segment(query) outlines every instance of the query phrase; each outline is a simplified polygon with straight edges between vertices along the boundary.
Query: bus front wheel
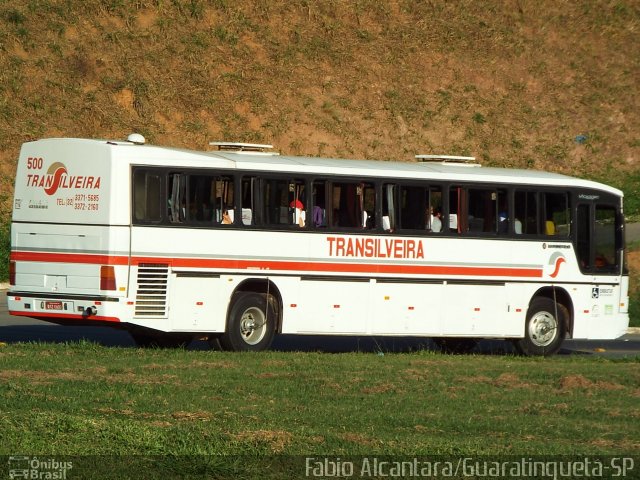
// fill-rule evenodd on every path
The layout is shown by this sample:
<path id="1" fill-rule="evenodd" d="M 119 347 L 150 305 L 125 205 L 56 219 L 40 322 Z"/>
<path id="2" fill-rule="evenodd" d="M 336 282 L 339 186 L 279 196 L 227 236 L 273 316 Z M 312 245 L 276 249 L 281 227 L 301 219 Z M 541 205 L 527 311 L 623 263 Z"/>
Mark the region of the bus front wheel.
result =
<path id="1" fill-rule="evenodd" d="M 227 325 L 226 332 L 220 336 L 219 340 L 223 349 L 233 351 L 260 351 L 268 349 L 274 337 L 276 320 L 276 312 L 272 304 L 263 293 L 243 292 L 238 294 L 233 303 L 230 310 Z"/>
<path id="2" fill-rule="evenodd" d="M 548 298 L 541 297 L 535 299 L 531 304 L 527 313 L 527 319 L 525 325 L 524 337 L 514 342 L 516 349 L 523 354 L 531 356 L 547 356 L 552 355 L 559 350 L 565 337 L 565 317 L 566 309 L 561 305 Z"/>

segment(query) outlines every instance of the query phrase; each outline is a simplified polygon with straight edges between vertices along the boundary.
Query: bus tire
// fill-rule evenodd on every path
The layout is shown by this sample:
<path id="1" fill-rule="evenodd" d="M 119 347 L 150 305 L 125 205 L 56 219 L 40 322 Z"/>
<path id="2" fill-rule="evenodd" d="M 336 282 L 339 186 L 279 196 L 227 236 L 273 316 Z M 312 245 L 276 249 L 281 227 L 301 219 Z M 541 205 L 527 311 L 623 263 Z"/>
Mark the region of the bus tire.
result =
<path id="1" fill-rule="evenodd" d="M 439 337 L 433 339 L 443 353 L 450 354 L 462 354 L 470 352 L 478 344 L 478 340 L 474 338 L 466 338 L 444 337 Z"/>
<path id="2" fill-rule="evenodd" d="M 268 301 L 266 295 L 252 292 L 241 292 L 234 299 L 230 309 L 225 333 L 220 336 L 220 344 L 224 350 L 233 351 L 260 351 L 268 349 L 274 337 L 277 315 L 272 303 Z"/>
<path id="3" fill-rule="evenodd" d="M 555 354 L 560 348 L 566 333 L 566 309 L 549 298 L 540 297 L 533 300 L 528 310 L 525 325 L 524 337 L 514 342 L 516 349 L 521 353 L 528 356 L 549 356 Z"/>

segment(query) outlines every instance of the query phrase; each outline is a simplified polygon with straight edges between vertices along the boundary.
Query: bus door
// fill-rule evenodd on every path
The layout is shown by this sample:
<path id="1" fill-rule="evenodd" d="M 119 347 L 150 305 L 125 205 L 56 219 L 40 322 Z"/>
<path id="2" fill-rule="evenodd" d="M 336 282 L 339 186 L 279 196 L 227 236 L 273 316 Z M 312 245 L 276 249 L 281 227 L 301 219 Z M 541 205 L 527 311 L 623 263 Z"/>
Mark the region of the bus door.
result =
<path id="1" fill-rule="evenodd" d="M 607 323 L 620 313 L 626 313 L 628 306 L 627 281 L 621 283 L 624 250 L 623 231 L 623 218 L 615 202 L 602 202 L 599 196 L 591 195 L 579 196 L 590 199 L 596 196 L 595 201 L 577 204 L 576 255 L 581 272 L 588 276 L 590 292 L 581 298 L 587 298 L 584 305 L 575 308 L 590 315 L 590 320 L 585 323 L 587 332 L 573 332 L 576 337 L 588 336 L 596 338 L 601 330 L 603 334 L 608 330 Z"/>

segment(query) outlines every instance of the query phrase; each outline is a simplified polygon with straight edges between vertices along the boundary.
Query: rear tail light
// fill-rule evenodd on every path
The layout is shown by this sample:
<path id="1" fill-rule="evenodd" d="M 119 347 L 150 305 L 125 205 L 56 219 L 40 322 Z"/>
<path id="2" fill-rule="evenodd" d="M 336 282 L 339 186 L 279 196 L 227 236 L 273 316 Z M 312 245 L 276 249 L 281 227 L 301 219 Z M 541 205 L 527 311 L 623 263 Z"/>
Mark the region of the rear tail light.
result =
<path id="1" fill-rule="evenodd" d="M 16 265 L 15 261 L 10 261 L 9 266 L 9 282 L 11 286 L 15 286 L 16 282 Z"/>
<path id="2" fill-rule="evenodd" d="M 113 266 L 101 266 L 100 271 L 100 290 L 116 290 L 115 272 Z"/>

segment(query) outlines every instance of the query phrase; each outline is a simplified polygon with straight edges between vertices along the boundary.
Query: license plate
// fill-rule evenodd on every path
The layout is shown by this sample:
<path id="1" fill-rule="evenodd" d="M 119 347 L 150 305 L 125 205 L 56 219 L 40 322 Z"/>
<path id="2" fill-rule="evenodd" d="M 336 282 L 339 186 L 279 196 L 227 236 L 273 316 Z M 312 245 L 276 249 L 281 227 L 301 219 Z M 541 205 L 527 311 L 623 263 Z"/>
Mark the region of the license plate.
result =
<path id="1" fill-rule="evenodd" d="M 46 301 L 44 302 L 44 306 L 45 310 L 63 310 L 63 303 L 60 301 Z"/>

